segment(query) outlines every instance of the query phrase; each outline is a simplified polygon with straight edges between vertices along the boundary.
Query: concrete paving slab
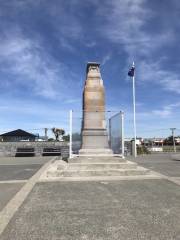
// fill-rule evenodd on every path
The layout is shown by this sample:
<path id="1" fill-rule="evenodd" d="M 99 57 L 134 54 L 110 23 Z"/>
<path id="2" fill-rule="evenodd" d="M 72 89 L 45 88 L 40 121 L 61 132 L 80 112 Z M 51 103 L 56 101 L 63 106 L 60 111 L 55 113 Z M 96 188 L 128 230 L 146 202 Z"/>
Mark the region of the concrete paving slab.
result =
<path id="1" fill-rule="evenodd" d="M 51 160 L 42 166 L 40 170 L 35 173 L 24 185 L 7 204 L 2 210 L 0 213 L 0 235 L 2 234 L 4 230 L 7 226 L 14 215 L 18 210 L 29 194 L 32 190 L 38 180 L 41 175 L 55 159 L 56 158 L 52 158 Z"/>
<path id="2" fill-rule="evenodd" d="M 4 183 L 0 184 L 0 212 L 9 201 L 21 188 L 24 184 L 25 183 Z"/>
<path id="3" fill-rule="evenodd" d="M 131 161 L 133 161 L 144 167 L 149 169 L 160 173 L 165 175 L 169 177 L 180 177 L 180 161 L 173 160 L 170 154 L 149 154 L 151 155 L 139 156 L 136 159 L 132 158 L 131 157 Z"/>
<path id="4" fill-rule="evenodd" d="M 14 216 L 1 236 L 1 240 L 7 240 L 11 239 L 18 240 L 42 240 L 74 240 L 78 239 L 95 240 L 107 240 L 105 239 L 122 240 L 145 240 L 149 239 L 154 240 L 176 240 L 180 239 L 180 186 L 166 180 L 148 180 L 138 181 L 118 181 L 110 182 L 106 181 L 98 182 L 64 182 L 38 183 L 18 211 Z"/>
<path id="5" fill-rule="evenodd" d="M 93 181 L 95 182 L 100 181 L 98 182 L 105 181 L 125 181 L 129 180 L 128 181 L 153 179 L 166 179 L 166 177 L 157 174 L 152 172 L 152 174 L 144 175 L 126 176 L 103 176 L 85 177 L 63 177 L 45 178 L 40 178 L 38 182 L 58 182 L 60 181 L 67 182 L 65 181 L 69 182 L 88 181 L 86 182 Z M 180 181 L 180 179 L 178 178 L 173 178 L 174 180 L 179 181 Z M 180 186 L 180 182 L 178 182 L 179 184 Z"/>
<path id="6" fill-rule="evenodd" d="M 24 165 L 28 164 L 26 165 L 33 164 L 43 164 L 47 162 L 51 159 L 52 159 L 52 155 L 51 157 L 0 157 L 0 165 Z"/>
<path id="7" fill-rule="evenodd" d="M 135 158 L 137 159 L 133 158 L 135 157 L 129 156 L 124 159 L 130 159 L 130 161 L 133 161 L 134 159 L 139 162 L 144 162 L 145 160 L 145 162 L 149 161 L 153 162 L 151 161 L 158 162 L 169 162 L 171 159 L 171 154 L 165 153 L 167 154 L 161 153 L 153 153 L 155 154 L 151 154 L 139 155 Z"/>
<path id="8" fill-rule="evenodd" d="M 167 176 L 172 177 L 180 177 L 180 162 L 174 161 L 170 162 L 172 163 L 145 163 L 139 164 L 142 166 L 151 170 L 156 171 Z"/>
<path id="9" fill-rule="evenodd" d="M 28 179 L 32 176 L 39 170 L 42 165 L 43 164 L 33 164 L 29 165 L 25 164 L 27 165 L 0 165 L 0 181 L 15 180 L 21 180 Z"/>

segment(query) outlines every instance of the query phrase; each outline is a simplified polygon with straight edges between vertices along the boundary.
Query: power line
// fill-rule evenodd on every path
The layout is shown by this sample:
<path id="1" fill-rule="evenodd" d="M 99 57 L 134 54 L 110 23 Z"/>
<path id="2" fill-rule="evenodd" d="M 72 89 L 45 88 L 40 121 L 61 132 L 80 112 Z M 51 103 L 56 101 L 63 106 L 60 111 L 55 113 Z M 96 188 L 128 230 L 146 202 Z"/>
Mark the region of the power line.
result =
<path id="1" fill-rule="evenodd" d="M 157 129 L 147 130 L 143 131 L 145 130 L 139 130 L 139 132 L 151 132 L 162 131 L 169 130 L 169 128 L 165 128 L 167 129 Z"/>

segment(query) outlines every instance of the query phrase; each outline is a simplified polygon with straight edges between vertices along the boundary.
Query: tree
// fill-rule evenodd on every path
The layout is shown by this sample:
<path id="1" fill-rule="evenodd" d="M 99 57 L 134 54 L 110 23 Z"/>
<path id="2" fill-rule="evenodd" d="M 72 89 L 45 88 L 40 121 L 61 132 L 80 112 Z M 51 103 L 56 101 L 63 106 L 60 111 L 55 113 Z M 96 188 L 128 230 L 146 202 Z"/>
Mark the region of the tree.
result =
<path id="1" fill-rule="evenodd" d="M 169 136 L 168 138 L 164 139 L 164 145 L 173 145 L 173 136 Z"/>
<path id="2" fill-rule="evenodd" d="M 48 141 L 53 142 L 51 141 L 56 141 L 52 138 L 49 138 Z"/>
<path id="3" fill-rule="evenodd" d="M 68 135 L 64 135 L 63 138 L 64 141 L 69 142 L 70 138 L 69 133 Z"/>
<path id="4" fill-rule="evenodd" d="M 56 127 L 52 128 L 52 132 L 54 133 L 56 140 L 56 141 L 60 141 L 59 140 L 60 135 L 61 137 L 65 134 L 65 130 L 60 128 L 54 128 Z"/>

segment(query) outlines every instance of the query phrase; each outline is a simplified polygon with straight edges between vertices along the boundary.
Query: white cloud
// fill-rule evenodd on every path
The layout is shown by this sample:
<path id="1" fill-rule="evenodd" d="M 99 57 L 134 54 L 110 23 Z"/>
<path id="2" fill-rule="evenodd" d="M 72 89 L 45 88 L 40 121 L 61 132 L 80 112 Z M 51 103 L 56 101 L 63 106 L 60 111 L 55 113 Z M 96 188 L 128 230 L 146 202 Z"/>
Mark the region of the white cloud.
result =
<path id="1" fill-rule="evenodd" d="M 109 4 L 109 2 L 98 8 L 98 14 L 105 18 L 105 22 L 103 26 L 98 30 L 108 39 L 114 43 L 116 43 L 123 47 L 130 57 L 136 57 L 142 54 L 150 55 L 150 51 L 156 51 L 156 47 L 162 46 L 163 43 L 167 43 L 174 40 L 174 34 L 172 30 L 166 29 L 166 32 L 162 33 L 152 34 L 152 31 L 148 31 L 146 27 L 148 23 L 153 17 L 155 13 L 147 7 L 147 0 L 112 0 Z"/>
<path id="2" fill-rule="evenodd" d="M 83 100 L 80 98 L 68 98 L 65 102 L 66 104 L 79 103 Z"/>
<path id="3" fill-rule="evenodd" d="M 102 66 L 106 64 L 111 58 L 111 54 L 110 53 L 106 55 L 105 55 L 102 60 L 101 63 Z"/>
<path id="4" fill-rule="evenodd" d="M 28 130 L 29 129 L 37 129 L 41 128 L 50 127 L 51 128 L 55 126 L 58 127 L 62 127 L 68 130 L 69 124 L 69 109 L 64 107 L 59 109 L 59 106 L 55 106 L 53 103 L 52 106 L 45 104 L 37 102 L 29 101 L 31 102 L 25 101 L 27 100 L 23 101 L 18 100 L 8 99 L 8 101 L 6 100 L 1 100 L 1 104 L 2 106 L 0 107 L 1 113 L 0 126 L 0 132 L 11 130 L 12 130 L 16 128 L 20 128 Z"/>
<path id="5" fill-rule="evenodd" d="M 92 48 L 98 44 L 94 41 L 87 41 L 89 42 L 85 42 L 86 47 L 91 48 Z"/>
<path id="6" fill-rule="evenodd" d="M 27 86 L 37 95 L 40 95 L 45 97 L 54 98 L 58 96 L 62 97 L 63 93 L 62 89 L 65 87 L 65 82 L 70 74 L 69 70 L 63 63 L 55 61 L 40 45 L 39 41 L 32 40 L 27 38 L 20 33 L 20 31 L 17 31 L 16 34 L 12 33 L 2 39 L 1 38 L 0 53 L 0 62 L 2 71 L 15 76 L 13 81 L 15 81 Z M 57 86 L 62 92 L 58 91 Z"/>
<path id="7" fill-rule="evenodd" d="M 172 112 L 170 111 L 172 110 L 168 109 L 165 108 L 161 110 L 153 110 L 152 113 L 161 117 L 166 117 L 170 116 Z"/>
<path id="8" fill-rule="evenodd" d="M 100 31 L 101 31 L 104 36 L 114 43 L 123 44 L 126 50 L 130 53 L 137 44 L 137 41 L 144 45 L 149 41 L 149 37 L 141 30 L 146 20 L 151 16 L 151 12 L 147 9 L 143 8 L 144 0 L 130 0 L 126 1 L 120 0 L 114 0 L 109 3 L 105 5 L 101 9 L 100 7 L 98 11 L 100 15 L 106 18 L 106 22 Z"/>
<path id="9" fill-rule="evenodd" d="M 125 50 L 128 56 L 126 59 L 128 66 L 134 59 L 137 64 L 138 77 L 138 81 L 145 81 L 157 83 L 165 90 L 172 91 L 180 94 L 180 82 L 179 75 L 172 71 L 165 68 L 163 64 L 164 62 L 169 60 L 168 58 L 160 59 L 156 57 L 157 52 L 163 47 L 166 48 L 166 46 L 172 44 L 175 40 L 175 32 L 174 28 L 170 24 L 166 27 L 166 31 L 158 32 L 153 31 L 148 29 L 148 25 L 153 18 L 157 13 L 152 11 L 153 10 L 147 7 L 148 1 L 146 0 L 112 0 L 111 2 L 107 2 L 97 10 L 99 15 L 104 18 L 104 24 L 97 29 L 107 39 L 113 43 L 119 45 L 120 48 Z"/>
<path id="10" fill-rule="evenodd" d="M 175 92 L 179 94 L 180 94 L 180 78 L 178 74 L 178 73 L 170 71 L 164 67 L 163 66 L 163 58 L 161 61 L 161 59 L 158 61 L 151 62 L 149 61 L 148 63 L 144 61 L 139 62 L 138 66 L 137 67 L 137 77 L 138 81 L 142 81 L 152 83 L 154 83 L 161 86 L 162 88 L 166 90 Z"/>
<path id="11" fill-rule="evenodd" d="M 53 26 L 57 37 L 61 38 L 62 36 L 68 40 L 78 40 L 82 37 L 83 29 L 82 24 L 77 16 L 77 12 L 79 9 L 75 8 L 79 5 L 79 1 L 70 0 L 67 5 L 64 3 L 60 3 L 62 2 L 56 0 L 54 4 L 49 4 L 49 1 L 46 1 L 44 10 L 48 16 L 49 17 L 49 21 Z M 68 8 L 67 10 L 67 6 L 68 4 Z"/>
<path id="12" fill-rule="evenodd" d="M 180 102 L 175 102 L 177 103 L 170 104 L 163 107 L 161 108 L 163 109 L 153 110 L 152 113 L 154 114 L 164 118 L 171 116 L 172 117 L 174 113 L 172 112 L 177 111 L 176 109 L 180 107 Z"/>

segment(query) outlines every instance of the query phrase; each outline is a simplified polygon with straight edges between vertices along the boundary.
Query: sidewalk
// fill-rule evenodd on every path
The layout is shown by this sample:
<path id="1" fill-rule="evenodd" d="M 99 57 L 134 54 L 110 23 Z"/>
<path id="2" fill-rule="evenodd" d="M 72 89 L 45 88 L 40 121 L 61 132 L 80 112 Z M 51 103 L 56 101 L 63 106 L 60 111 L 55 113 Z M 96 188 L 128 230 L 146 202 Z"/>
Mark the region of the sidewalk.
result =
<path id="1" fill-rule="evenodd" d="M 16 240 L 78 240 L 82 239 L 91 240 L 129 240 L 139 240 L 143 239 L 160 240 L 180 240 L 180 185 L 165 179 L 137 180 L 83 182 L 38 182 L 13 217 L 0 238 L 2 240 L 7 240 L 11 239 Z M 160 157 L 161 162 L 168 163 L 168 169 L 171 164 L 171 174 L 173 162 L 162 157 Z M 155 162 L 153 166 L 155 171 L 157 162 L 154 158 L 151 163 Z M 145 163 L 146 159 L 142 158 L 135 161 L 141 161 Z"/>
<path id="2" fill-rule="evenodd" d="M 48 161 L 52 158 L 48 157 L 27 157 L 29 158 L 21 157 L 0 157 L 0 212 L 3 208 L 14 196 L 22 187 L 28 180 L 30 178 Z"/>

